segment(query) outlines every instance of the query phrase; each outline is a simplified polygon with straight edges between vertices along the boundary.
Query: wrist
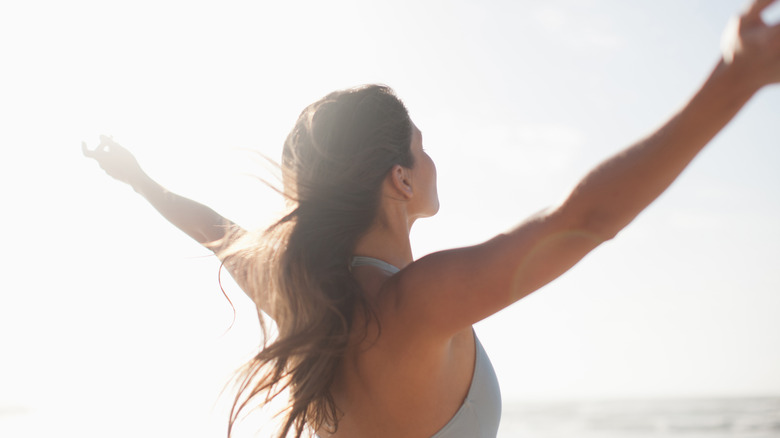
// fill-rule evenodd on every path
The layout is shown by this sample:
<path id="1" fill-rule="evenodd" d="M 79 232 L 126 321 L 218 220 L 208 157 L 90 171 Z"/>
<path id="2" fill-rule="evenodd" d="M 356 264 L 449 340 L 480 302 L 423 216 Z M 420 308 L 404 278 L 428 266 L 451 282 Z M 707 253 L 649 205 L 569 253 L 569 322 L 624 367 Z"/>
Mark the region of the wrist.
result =
<path id="1" fill-rule="evenodd" d="M 132 187 L 134 191 L 146 197 L 150 193 L 152 192 L 154 188 L 157 184 L 144 172 L 141 169 L 137 174 L 132 177 L 128 179 L 127 183 Z"/>
<path id="2" fill-rule="evenodd" d="M 756 70 L 754 66 L 747 65 L 739 59 L 732 59 L 728 61 L 722 58 L 716 66 L 712 74 L 710 79 L 717 82 L 722 93 L 728 98 L 747 101 L 766 84 L 760 77 L 755 74 Z"/>

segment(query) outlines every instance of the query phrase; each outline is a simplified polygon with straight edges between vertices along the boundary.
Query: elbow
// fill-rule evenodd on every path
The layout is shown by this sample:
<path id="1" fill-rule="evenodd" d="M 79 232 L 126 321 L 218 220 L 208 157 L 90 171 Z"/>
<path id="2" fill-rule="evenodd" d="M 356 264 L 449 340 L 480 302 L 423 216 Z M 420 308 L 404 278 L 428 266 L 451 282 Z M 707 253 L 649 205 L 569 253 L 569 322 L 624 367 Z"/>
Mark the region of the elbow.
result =
<path id="1" fill-rule="evenodd" d="M 622 229 L 624 227 L 618 226 L 609 221 L 604 221 L 597 217 L 589 217 L 584 222 L 582 229 L 601 243 L 614 239 Z"/>
<path id="2" fill-rule="evenodd" d="M 586 236 L 598 245 L 604 242 L 614 239 L 618 234 L 627 224 L 607 212 L 596 209 L 578 209 L 564 203 L 556 211 L 561 217 L 566 218 L 567 228 L 572 232 Z"/>
<path id="3" fill-rule="evenodd" d="M 605 242 L 614 239 L 634 218 L 627 218 L 601 211 L 593 211 L 583 215 L 581 224 L 583 230 L 596 237 L 602 242 Z"/>

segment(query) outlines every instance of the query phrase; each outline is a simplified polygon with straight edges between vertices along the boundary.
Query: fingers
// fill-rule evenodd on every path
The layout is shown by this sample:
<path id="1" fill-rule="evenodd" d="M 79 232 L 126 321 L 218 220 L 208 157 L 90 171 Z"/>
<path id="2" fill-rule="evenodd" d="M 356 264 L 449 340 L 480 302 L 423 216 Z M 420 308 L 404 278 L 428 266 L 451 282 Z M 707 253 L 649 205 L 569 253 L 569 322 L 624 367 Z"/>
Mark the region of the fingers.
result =
<path id="1" fill-rule="evenodd" d="M 118 146 L 118 144 L 114 141 L 112 136 L 102 135 L 101 133 L 100 138 L 100 143 L 99 148 L 108 149 L 113 146 Z"/>
<path id="2" fill-rule="evenodd" d="M 744 15 L 746 18 L 755 19 L 760 19 L 760 15 L 765 9 L 777 1 L 775 0 L 754 0 L 748 7 Z"/>
<path id="3" fill-rule="evenodd" d="M 82 152 L 84 156 L 96 159 L 99 159 L 101 154 L 104 154 L 110 150 L 112 146 L 117 146 L 112 137 L 104 135 L 99 135 L 100 142 L 95 149 L 89 149 L 86 142 L 82 141 Z"/>
<path id="4" fill-rule="evenodd" d="M 81 146 L 83 155 L 86 157 L 92 158 L 96 158 L 96 156 L 95 151 L 89 149 L 87 146 L 86 142 L 82 141 Z"/>

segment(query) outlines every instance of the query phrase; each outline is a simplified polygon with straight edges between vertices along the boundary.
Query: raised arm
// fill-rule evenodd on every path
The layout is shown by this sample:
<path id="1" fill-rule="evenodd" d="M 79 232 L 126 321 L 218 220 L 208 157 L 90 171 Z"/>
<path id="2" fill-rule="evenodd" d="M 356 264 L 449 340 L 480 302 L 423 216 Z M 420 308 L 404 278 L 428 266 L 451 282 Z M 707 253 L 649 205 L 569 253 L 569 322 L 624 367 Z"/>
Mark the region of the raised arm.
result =
<path id="1" fill-rule="evenodd" d="M 129 185 L 137 192 L 146 198 L 155 209 L 170 222 L 195 240 L 220 256 L 224 255 L 220 252 L 229 239 L 239 238 L 245 231 L 207 206 L 170 192 L 147 175 L 141 168 L 134 156 L 126 149 L 107 136 L 101 136 L 99 146 L 92 151 L 82 142 L 82 150 L 85 156 L 95 159 L 110 176 Z M 222 258 L 226 269 L 250 298 L 266 310 L 267 305 L 252 294 L 246 283 L 246 273 L 240 265 L 230 260 Z"/>
<path id="2" fill-rule="evenodd" d="M 532 217 L 513 231 L 476 246 L 433 254 L 410 265 L 398 279 L 399 297 L 396 311 L 413 314 L 406 319 L 422 321 L 435 332 L 448 335 L 488 316 L 525 296 L 561 275 L 602 242 L 612 238 L 665 190 L 700 151 L 735 115 L 762 86 L 780 81 L 780 26 L 766 26 L 759 14 L 774 0 L 756 0 L 746 12 L 731 24 L 724 39 L 723 56 L 701 88 L 675 115 L 652 134 L 606 160 L 585 176 L 562 204 Z"/>
<path id="3" fill-rule="evenodd" d="M 96 149 L 91 150 L 82 142 L 82 150 L 85 156 L 95 159 L 108 175 L 131 186 L 138 193 L 148 200 L 151 205 L 164 217 L 170 222 L 198 242 L 212 250 L 217 250 L 220 242 L 229 228 L 236 227 L 233 223 L 206 206 L 168 191 L 144 172 L 133 155 L 126 149 L 107 136 L 100 136 L 100 143 Z"/>

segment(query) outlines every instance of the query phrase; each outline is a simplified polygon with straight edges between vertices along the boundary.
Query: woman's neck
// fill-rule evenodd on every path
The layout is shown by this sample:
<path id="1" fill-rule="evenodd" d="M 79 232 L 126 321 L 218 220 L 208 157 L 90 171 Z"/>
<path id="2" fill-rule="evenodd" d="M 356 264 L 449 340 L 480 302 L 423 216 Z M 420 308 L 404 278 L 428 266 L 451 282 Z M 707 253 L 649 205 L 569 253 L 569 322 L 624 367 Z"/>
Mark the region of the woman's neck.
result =
<path id="1" fill-rule="evenodd" d="M 374 224 L 359 240 L 355 248 L 354 255 L 372 257 L 386 262 L 401 269 L 412 262 L 413 258 L 409 236 L 412 223 L 407 218 L 405 212 L 399 211 L 392 215 L 385 211 L 380 213 Z"/>

